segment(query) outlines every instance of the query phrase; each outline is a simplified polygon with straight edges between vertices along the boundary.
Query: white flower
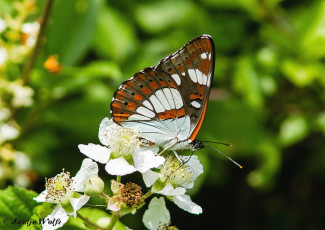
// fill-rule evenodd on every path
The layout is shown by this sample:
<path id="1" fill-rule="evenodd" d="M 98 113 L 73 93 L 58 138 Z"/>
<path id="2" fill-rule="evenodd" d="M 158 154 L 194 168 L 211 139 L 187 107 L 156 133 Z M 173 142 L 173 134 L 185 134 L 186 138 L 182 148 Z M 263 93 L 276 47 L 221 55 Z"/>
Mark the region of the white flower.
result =
<path id="1" fill-rule="evenodd" d="M 9 124 L 0 124 L 0 143 L 1 143 L 7 140 L 12 140 L 18 137 L 19 135 L 19 130 L 15 127 Z"/>
<path id="2" fill-rule="evenodd" d="M 34 94 L 34 92 L 32 88 L 15 83 L 16 84 L 11 84 L 11 88 L 13 95 L 12 101 L 11 101 L 13 106 L 17 108 L 20 107 L 24 106 L 28 106 L 32 105 L 33 101 L 32 97 Z"/>
<path id="3" fill-rule="evenodd" d="M 16 154 L 14 162 L 15 168 L 19 170 L 26 171 L 32 168 L 32 163 L 30 158 L 29 157 L 29 156 L 22 152 L 16 152 Z"/>
<path id="4" fill-rule="evenodd" d="M 63 172 L 57 175 L 53 178 L 47 179 L 46 188 L 39 196 L 34 198 L 37 202 L 49 202 L 58 204 L 50 215 L 46 217 L 42 225 L 44 229 L 56 229 L 63 226 L 63 225 L 68 219 L 68 215 L 73 215 L 75 218 L 77 212 L 83 205 L 87 203 L 90 197 L 86 195 L 81 195 L 74 192 L 83 192 L 84 189 L 83 185 L 85 180 L 94 175 L 98 175 L 98 168 L 97 164 L 90 159 L 87 158 L 83 160 L 82 165 L 79 171 L 74 178 L 70 178 L 70 172 Z M 64 208 L 62 208 L 70 204 L 73 210 L 74 211 L 66 211 Z M 57 220 L 58 218 L 61 222 L 53 227 L 53 224 L 48 224 L 55 220 Z"/>
<path id="5" fill-rule="evenodd" d="M 167 208 L 166 209 L 165 201 L 163 197 L 159 198 L 159 199 L 155 197 L 150 201 L 148 208 L 145 212 L 143 216 L 143 222 L 146 227 L 151 230 L 164 229 L 166 229 L 162 227 L 167 227 L 170 223 L 170 214 Z"/>
<path id="6" fill-rule="evenodd" d="M 1 17 L 0 20 L 0 34 L 7 28 L 7 24 Z"/>
<path id="7" fill-rule="evenodd" d="M 1 106 L 0 113 L 0 122 L 3 121 L 7 120 L 11 116 L 11 112 L 8 108 Z"/>
<path id="8" fill-rule="evenodd" d="M 186 156 L 180 157 L 181 160 L 186 163 L 184 164 L 178 160 L 175 156 L 170 155 L 166 160 L 165 164 L 161 167 L 160 172 L 156 172 L 149 170 L 142 174 L 145 183 L 147 187 L 154 185 L 151 190 L 156 193 L 164 195 L 168 197 L 179 207 L 184 210 L 194 214 L 198 214 L 202 213 L 202 208 L 198 205 L 191 201 L 190 197 L 185 194 L 186 190 L 185 188 L 191 188 L 194 186 L 194 182 L 199 175 L 203 173 L 203 167 L 198 159 L 198 157 L 194 155 L 190 157 Z"/>
<path id="9" fill-rule="evenodd" d="M 8 54 L 7 50 L 3 47 L 0 47 L 0 67 L 3 66 L 8 59 Z"/>
<path id="10" fill-rule="evenodd" d="M 100 141 L 104 146 L 93 144 L 91 143 L 87 145 L 80 144 L 78 147 L 82 153 L 96 161 L 103 164 L 106 164 L 105 169 L 109 174 L 122 176 L 138 171 L 143 173 L 149 170 L 149 169 L 157 167 L 164 163 L 165 158 L 156 155 L 159 149 L 157 146 L 151 147 L 145 147 L 141 146 L 141 142 L 139 139 L 140 133 L 134 129 L 120 126 L 116 124 L 111 120 L 104 118 L 100 125 L 99 132 L 99 137 Z M 128 163 L 133 161 L 133 164 Z"/>
<path id="11" fill-rule="evenodd" d="M 33 47 L 35 45 L 36 41 L 40 26 L 40 24 L 36 21 L 37 22 L 29 23 L 25 23 L 23 24 L 21 29 L 23 33 L 24 33 L 28 36 L 25 44 L 29 47 Z"/>

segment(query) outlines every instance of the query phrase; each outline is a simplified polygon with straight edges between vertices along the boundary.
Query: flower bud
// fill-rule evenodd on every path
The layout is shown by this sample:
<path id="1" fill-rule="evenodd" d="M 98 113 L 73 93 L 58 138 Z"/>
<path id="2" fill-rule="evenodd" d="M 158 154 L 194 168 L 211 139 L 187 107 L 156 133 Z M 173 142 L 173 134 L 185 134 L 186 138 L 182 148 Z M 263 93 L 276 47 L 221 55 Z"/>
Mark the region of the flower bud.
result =
<path id="1" fill-rule="evenodd" d="M 89 196 L 96 195 L 100 194 L 103 190 L 104 188 L 104 183 L 101 178 L 96 175 L 94 175 L 85 180 L 84 185 L 84 193 Z"/>

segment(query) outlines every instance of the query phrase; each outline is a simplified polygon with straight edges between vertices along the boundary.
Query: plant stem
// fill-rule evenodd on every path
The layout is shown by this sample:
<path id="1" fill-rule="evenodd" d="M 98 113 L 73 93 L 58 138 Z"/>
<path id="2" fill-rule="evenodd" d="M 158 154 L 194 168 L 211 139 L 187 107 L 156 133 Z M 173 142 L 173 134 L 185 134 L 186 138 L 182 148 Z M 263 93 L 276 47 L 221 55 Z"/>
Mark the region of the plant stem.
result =
<path id="1" fill-rule="evenodd" d="M 86 223 L 91 226 L 97 229 L 101 230 L 105 230 L 105 228 L 103 228 L 94 223 L 87 218 L 82 216 L 79 212 L 77 212 L 77 216 Z"/>
<path id="2" fill-rule="evenodd" d="M 152 192 L 150 189 L 146 194 L 142 196 L 143 201 L 149 197 L 151 194 L 152 196 Z"/>
<path id="3" fill-rule="evenodd" d="M 117 176 L 116 181 L 120 183 L 121 181 L 121 176 Z"/>
<path id="4" fill-rule="evenodd" d="M 41 44 L 45 31 L 46 26 L 47 26 L 50 14 L 51 9 L 53 5 L 54 0 L 47 0 L 45 4 L 44 9 L 42 15 L 40 19 L 40 29 L 39 33 L 37 37 L 36 43 L 33 49 L 30 57 L 27 61 L 25 65 L 24 70 L 22 74 L 22 77 L 23 85 L 29 84 L 28 83 L 30 77 L 30 73 L 34 65 L 41 46 Z"/>
<path id="5" fill-rule="evenodd" d="M 110 199 L 110 197 L 104 193 L 102 191 L 99 195 L 108 202 Z"/>
<path id="6" fill-rule="evenodd" d="M 112 212 L 112 216 L 110 220 L 110 222 L 106 229 L 107 230 L 112 230 L 114 227 L 116 223 L 119 218 L 119 213 L 117 210 L 116 212 Z"/>

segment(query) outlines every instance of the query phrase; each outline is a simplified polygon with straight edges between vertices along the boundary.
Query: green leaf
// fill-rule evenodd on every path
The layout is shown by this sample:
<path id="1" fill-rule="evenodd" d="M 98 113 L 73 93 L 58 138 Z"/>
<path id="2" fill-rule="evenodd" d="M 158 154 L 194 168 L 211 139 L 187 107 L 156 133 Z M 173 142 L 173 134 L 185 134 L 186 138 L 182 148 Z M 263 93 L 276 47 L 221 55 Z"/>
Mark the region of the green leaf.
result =
<path id="1" fill-rule="evenodd" d="M 309 129 L 306 119 L 301 115 L 296 115 L 294 116 L 290 116 L 286 119 L 284 120 L 280 126 L 280 130 L 279 137 L 281 142 L 284 146 L 288 146 L 298 142 L 307 136 Z"/>
<path id="2" fill-rule="evenodd" d="M 236 70 L 234 82 L 234 86 L 235 90 L 241 93 L 248 104 L 254 108 L 260 108 L 263 104 L 264 101 L 262 93 L 258 75 L 255 69 L 253 64 L 253 60 L 249 57 L 245 56 L 239 60 Z"/>
<path id="3" fill-rule="evenodd" d="M 283 60 L 281 68 L 284 74 L 288 79 L 290 81 L 297 86 L 302 87 L 309 85 L 316 77 L 320 76 L 319 73 L 320 73 L 322 69 L 321 70 L 322 67 L 316 63 L 315 64 L 311 63 L 300 63 L 294 60 L 289 59 L 284 61 Z"/>
<path id="4" fill-rule="evenodd" d="M 37 206 L 37 202 L 32 199 L 37 196 L 37 193 L 15 186 L 13 187 L 11 186 L 3 190 L 0 191 L 0 229 L 16 229 L 22 226 L 22 223 L 18 224 L 11 224 L 13 220 L 21 221 L 30 220 L 33 213 L 33 209 Z"/>
<path id="5" fill-rule="evenodd" d="M 52 24 L 50 24 L 47 33 L 47 41 L 45 49 L 46 51 L 46 56 L 55 54 L 59 55 L 59 59 L 62 64 L 66 66 L 72 65 L 81 58 L 89 46 L 95 30 L 95 26 L 96 18 L 101 1 L 97 0 L 88 1 L 86 0 L 71 0 L 67 1 L 63 0 L 59 0 L 55 2 L 52 17 Z"/>
<path id="6" fill-rule="evenodd" d="M 309 58 L 320 58 L 325 56 L 325 36 L 324 32 L 325 20 L 325 1 L 314 1 L 309 7 L 307 11 L 305 7 L 301 7 L 298 12 L 296 11 L 294 15 L 297 24 L 298 30 L 299 35 L 297 36 L 301 41 L 301 46 L 305 56 Z"/>
<path id="7" fill-rule="evenodd" d="M 149 32 L 156 33 L 160 32 L 172 26 L 182 25 L 185 22 L 192 17 L 192 13 L 195 11 L 195 7 L 192 2 L 186 1 L 174 1 L 171 0 L 167 1 L 150 2 L 150 4 L 143 4 L 138 6 L 135 11 L 136 19 L 138 21 L 139 25 Z"/>
<path id="8" fill-rule="evenodd" d="M 112 9 L 107 7 L 103 7 L 99 12 L 99 14 L 97 17 L 97 24 L 96 29 L 93 40 L 92 45 L 98 55 L 107 58 L 112 58 L 119 62 L 123 61 L 129 54 L 133 52 L 136 44 L 135 33 L 129 22 L 127 22 L 121 13 Z"/>

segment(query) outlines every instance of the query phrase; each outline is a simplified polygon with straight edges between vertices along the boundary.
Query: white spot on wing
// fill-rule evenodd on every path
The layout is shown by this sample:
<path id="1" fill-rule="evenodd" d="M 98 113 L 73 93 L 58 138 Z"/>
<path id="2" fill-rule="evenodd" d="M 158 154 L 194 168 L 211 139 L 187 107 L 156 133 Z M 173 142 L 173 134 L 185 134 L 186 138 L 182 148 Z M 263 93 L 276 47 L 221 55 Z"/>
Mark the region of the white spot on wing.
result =
<path id="1" fill-rule="evenodd" d="M 184 76 L 187 74 L 184 72 L 180 73 Z"/>
<path id="2" fill-rule="evenodd" d="M 146 101 L 143 101 L 143 105 L 144 105 L 151 110 L 153 110 L 153 108 L 149 101 L 148 100 L 144 100 Z"/>
<path id="3" fill-rule="evenodd" d="M 209 87 L 211 83 L 211 77 L 208 77 L 207 86 Z"/>
<path id="4" fill-rule="evenodd" d="M 203 85 L 207 85 L 207 78 L 208 78 L 204 73 L 203 75 Z"/>
<path id="5" fill-rule="evenodd" d="M 190 77 L 193 82 L 197 83 L 197 79 L 196 74 L 194 69 L 188 69 L 188 72 Z"/>
<path id="6" fill-rule="evenodd" d="M 206 59 L 207 58 L 207 54 L 206 53 L 202 53 L 201 56 L 202 59 Z"/>
<path id="7" fill-rule="evenodd" d="M 137 114 L 134 114 L 130 116 L 129 115 L 128 120 L 150 120 L 150 118 Z"/>
<path id="8" fill-rule="evenodd" d="M 173 97 L 169 88 L 164 88 L 163 91 L 168 101 L 171 108 L 171 109 L 175 109 L 176 108 L 175 105 Z"/>
<path id="9" fill-rule="evenodd" d="M 202 106 L 201 105 L 200 103 L 196 101 L 192 101 L 191 104 L 193 107 L 198 109 Z"/>
<path id="10" fill-rule="evenodd" d="M 155 113 L 151 111 L 144 107 L 141 106 L 137 108 L 136 111 L 137 112 L 147 117 L 153 118 L 154 116 L 155 118 Z"/>
<path id="11" fill-rule="evenodd" d="M 179 85 L 181 84 L 181 80 L 178 74 L 173 74 L 171 75 L 173 79 L 174 79 L 178 86 Z"/>
<path id="12" fill-rule="evenodd" d="M 164 112 L 165 110 L 164 108 L 158 99 L 155 95 L 151 95 L 149 98 L 150 101 L 153 105 L 155 109 L 156 113 Z"/>
<path id="13" fill-rule="evenodd" d="M 200 70 L 196 69 L 195 68 L 197 78 L 198 80 L 198 82 L 201 86 L 203 82 L 203 75 L 202 77 L 203 74 Z"/>
<path id="14" fill-rule="evenodd" d="M 179 108 L 183 107 L 183 101 L 181 96 L 178 90 L 177 90 L 173 88 L 170 89 L 174 99 L 176 109 L 181 109 Z"/>
<path id="15" fill-rule="evenodd" d="M 161 103 L 165 109 L 165 110 L 169 110 L 171 109 L 166 97 L 165 96 L 165 95 L 162 90 L 157 90 L 155 93 L 156 96 Z"/>

